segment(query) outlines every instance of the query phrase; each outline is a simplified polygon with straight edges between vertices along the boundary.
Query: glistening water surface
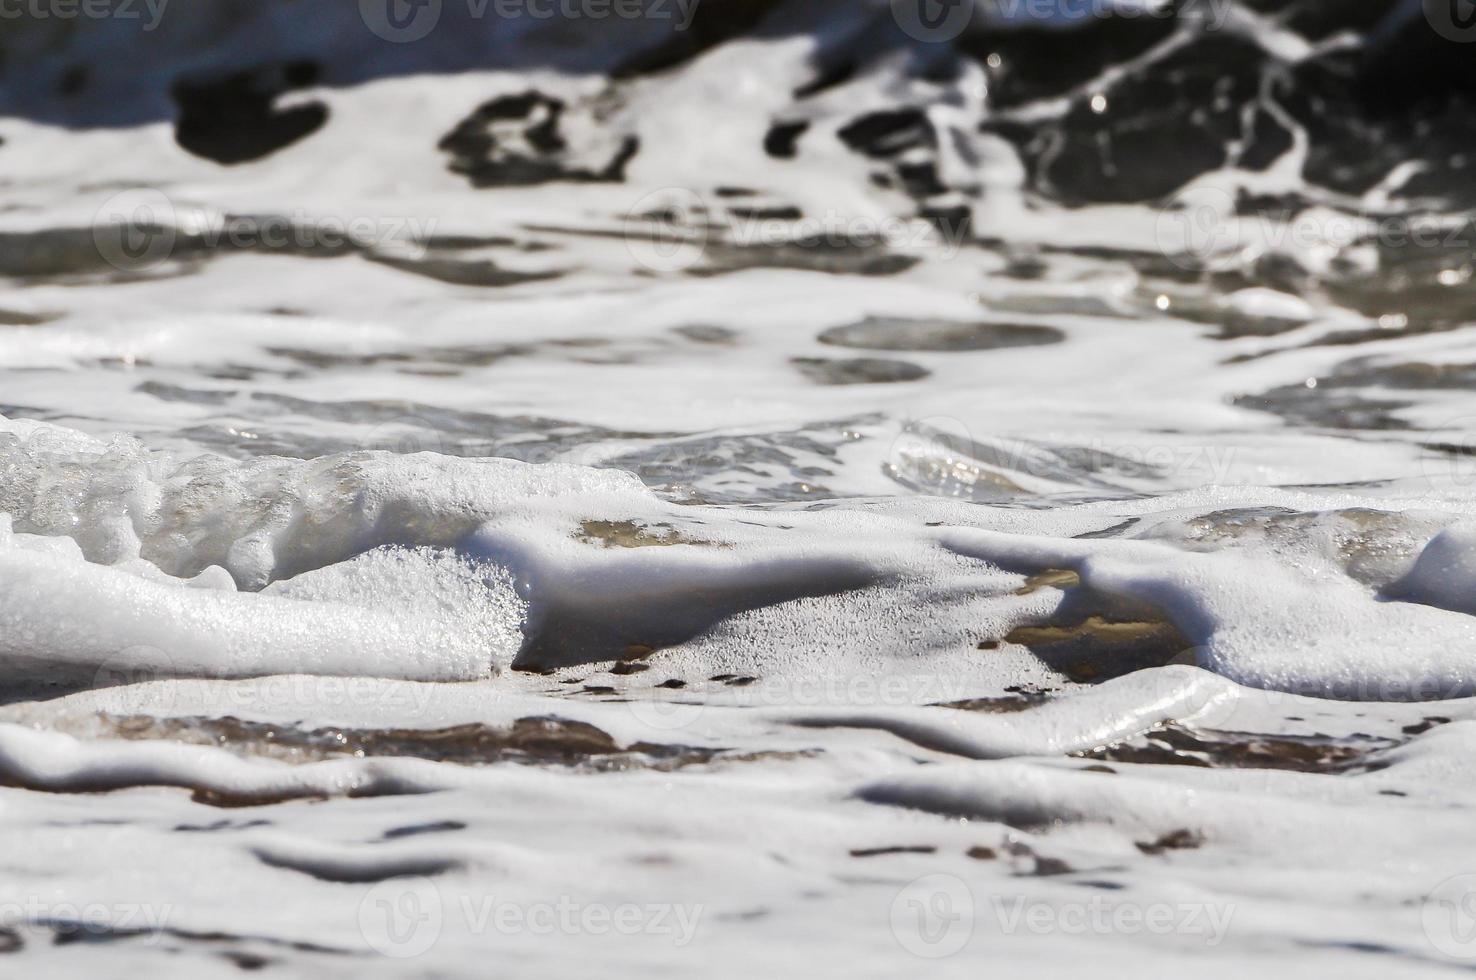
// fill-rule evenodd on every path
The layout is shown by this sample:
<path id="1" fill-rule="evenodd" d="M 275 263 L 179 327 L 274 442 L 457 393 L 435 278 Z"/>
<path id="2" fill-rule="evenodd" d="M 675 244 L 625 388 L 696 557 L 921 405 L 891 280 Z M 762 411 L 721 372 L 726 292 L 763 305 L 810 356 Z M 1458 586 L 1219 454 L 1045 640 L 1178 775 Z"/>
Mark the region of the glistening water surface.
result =
<path id="1" fill-rule="evenodd" d="M 572 976 L 944 974 L 1421 976 L 1472 964 L 1476 718 L 1476 381 L 1471 37 L 1435 3 L 1216 2 L 980 5 L 971 20 L 933 19 L 907 3 L 711 0 L 507 12 L 480 4 L 178 1 L 67 19 L 42 6 L 0 34 L 0 564 L 0 969 L 61 975 Z"/>

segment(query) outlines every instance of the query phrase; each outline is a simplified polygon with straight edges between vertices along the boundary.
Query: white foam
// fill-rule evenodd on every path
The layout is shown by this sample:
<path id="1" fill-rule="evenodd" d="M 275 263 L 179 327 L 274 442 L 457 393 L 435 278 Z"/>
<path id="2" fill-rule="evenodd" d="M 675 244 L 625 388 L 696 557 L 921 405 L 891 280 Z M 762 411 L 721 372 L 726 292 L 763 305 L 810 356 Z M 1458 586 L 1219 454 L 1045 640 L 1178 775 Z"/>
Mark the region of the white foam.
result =
<path id="1" fill-rule="evenodd" d="M 1476 561 L 1465 392 L 1447 371 L 1476 359 L 1476 331 L 1420 322 L 1423 291 L 1394 289 L 1385 257 L 1359 240 L 1418 164 L 1399 165 L 1360 202 L 1306 186 L 1311 140 L 1272 100 L 1256 103 L 1291 132 L 1288 149 L 1262 171 L 1210 171 L 1166 202 L 1062 207 L 1033 193 L 1016 147 L 989 132 L 991 70 L 923 71 L 928 50 L 877 42 L 888 3 L 792 3 L 760 38 L 719 45 L 672 69 L 612 82 L 609 66 L 657 48 L 670 32 L 644 19 L 468 31 L 463 4 L 423 43 L 382 45 L 351 4 L 239 2 L 173 6 L 142 59 L 107 25 L 6 27 L 6 106 L 0 222 L 5 246 L 77 262 L 0 300 L 0 345 L 0 602 L 0 802 L 7 819 L 0 921 L 26 943 L 9 957 L 38 973 L 206 976 L 259 955 L 286 972 L 398 976 L 365 917 L 381 908 L 439 909 L 437 941 L 410 968 L 456 975 L 497 955 L 540 975 L 771 974 L 896 975 L 917 969 L 907 930 L 919 879 L 947 875 L 970 901 L 971 952 L 929 963 L 940 976 L 977 977 L 980 954 L 1002 973 L 1243 976 L 1249 969 L 1378 978 L 1423 975 L 1443 960 L 1420 916 L 1432 889 L 1470 864 L 1472 702 Z M 168 88 L 207 52 L 222 71 L 321 49 L 322 84 L 278 100 L 327 107 L 323 129 L 262 159 L 224 168 L 178 148 Z M 399 222 L 354 254 L 331 258 L 231 249 L 131 274 L 98 263 L 90 227 L 117 192 L 157 187 L 182 232 L 212 235 L 233 215 Z M 570 164 L 599 170 L 628 136 L 642 141 L 623 181 L 473 189 L 436 144 L 487 99 L 533 90 L 560 98 Z M 922 237 L 888 163 L 849 151 L 837 134 L 866 111 L 923 106 L 939 143 L 924 153 L 989 242 Z M 1117 616 L 1170 619 L 1194 660 L 1091 685 L 1071 682 L 1013 630 Z M 524 910 L 552 903 L 700 909 L 696 935 L 488 932 L 485 898 Z M 958 350 L 839 347 L 825 331 L 873 319 L 1052 328 L 1057 344 Z M 550 719 L 598 729 L 621 751 L 535 759 L 468 750 L 460 762 L 413 758 Z M 916 263 L 879 276 L 860 253 L 794 250 L 801 223 L 735 218 L 743 207 L 795 207 L 822 227 L 901 231 L 891 256 Z M 54 943 L 60 908 L 91 903 L 175 910 L 170 932 L 103 943 Z M 1093 903 L 1228 917 L 1224 933 L 1064 929 Z M 1222 36 L 1249 39 L 1288 67 L 1350 36 L 1309 44 L 1283 20 L 1232 7 Z M 651 268 L 640 214 L 673 199 L 699 272 Z M 1291 223 L 1243 213 L 1242 195 L 1316 202 Z M 808 122 L 793 160 L 764 151 L 771 125 Z M 57 96 L 60 71 L 85 65 L 89 97 Z M 1008 114 L 1028 126 L 1067 110 L 1055 97 Z M 54 124 L 81 105 L 117 124 L 91 130 Z M 911 379 L 822 385 L 827 370 Z M 1017 898 L 1050 934 L 1008 926 Z M 1083 94 L 1134 69 L 1112 64 Z M 478 240 L 426 250 L 425 236 Z"/>

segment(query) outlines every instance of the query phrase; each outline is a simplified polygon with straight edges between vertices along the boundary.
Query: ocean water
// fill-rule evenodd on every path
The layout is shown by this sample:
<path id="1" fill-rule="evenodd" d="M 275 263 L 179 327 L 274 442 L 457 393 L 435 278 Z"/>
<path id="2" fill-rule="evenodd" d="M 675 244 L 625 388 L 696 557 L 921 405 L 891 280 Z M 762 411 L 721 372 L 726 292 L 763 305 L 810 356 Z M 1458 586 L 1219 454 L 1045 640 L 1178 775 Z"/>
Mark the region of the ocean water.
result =
<path id="1" fill-rule="evenodd" d="M 0 19 L 0 863 L 0 973 L 76 976 L 624 976 L 1171 975 L 1426 976 L 1476 965 L 1476 701 L 1476 155 L 1476 12 L 1456 3 L 1254 0 L 947 3 L 802 0 L 165 2 L 70 6 L 49 0 Z"/>

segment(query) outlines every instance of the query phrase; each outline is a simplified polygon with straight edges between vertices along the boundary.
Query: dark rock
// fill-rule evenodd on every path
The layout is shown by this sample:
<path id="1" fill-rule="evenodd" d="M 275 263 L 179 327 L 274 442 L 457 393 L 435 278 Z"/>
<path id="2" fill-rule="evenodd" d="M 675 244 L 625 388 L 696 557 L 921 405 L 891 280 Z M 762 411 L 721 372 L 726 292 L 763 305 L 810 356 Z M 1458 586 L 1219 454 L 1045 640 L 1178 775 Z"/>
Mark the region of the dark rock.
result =
<path id="1" fill-rule="evenodd" d="M 179 78 L 171 90 L 180 112 L 176 125 L 176 139 L 180 146 L 191 153 L 227 165 L 262 159 L 322 128 L 328 117 L 328 108 L 320 103 L 309 103 L 282 110 L 274 109 L 275 100 L 283 93 L 315 83 L 319 70 L 313 62 L 300 61 L 283 64 L 271 64 L 220 78 Z"/>
<path id="2" fill-rule="evenodd" d="M 625 167 L 639 150 L 638 138 L 629 135 L 622 140 L 610 160 L 594 169 L 570 160 L 566 141 L 560 131 L 560 121 L 567 108 L 562 100 L 533 91 L 491 99 L 479 107 L 441 140 L 438 147 L 452 156 L 451 171 L 467 176 L 475 187 L 526 186 L 555 181 L 623 181 Z"/>
<path id="3" fill-rule="evenodd" d="M 937 146 L 936 135 L 925 114 L 916 107 L 870 113 L 858 118 L 840 130 L 837 135 L 850 149 L 876 159 L 888 159 L 898 156 L 910 149 L 921 147 L 928 148 Z"/>
<path id="4" fill-rule="evenodd" d="M 764 146 L 765 152 L 771 157 L 778 159 L 793 159 L 797 154 L 797 142 L 811 126 L 806 120 L 795 122 L 782 122 L 773 124 L 765 137 Z"/>
<path id="5" fill-rule="evenodd" d="M 929 372 L 920 366 L 903 361 L 868 358 L 842 359 L 796 358 L 791 361 L 809 380 L 822 385 L 843 385 L 897 383 L 918 380 L 928 376 Z"/>
<path id="6" fill-rule="evenodd" d="M 897 318 L 871 318 L 857 323 L 828 329 L 818 337 L 822 343 L 838 346 L 889 351 L 974 351 L 1021 346 L 1032 346 L 1056 343 L 1065 338 L 1060 331 L 1050 327 L 1007 323 L 974 323 L 934 320 L 912 320 Z"/>
<path id="7" fill-rule="evenodd" d="M 900 854 L 929 854 L 936 853 L 937 849 L 935 846 L 926 845 L 916 846 L 901 845 L 895 846 L 871 848 L 851 849 L 849 853 L 851 857 L 860 858 Z"/>

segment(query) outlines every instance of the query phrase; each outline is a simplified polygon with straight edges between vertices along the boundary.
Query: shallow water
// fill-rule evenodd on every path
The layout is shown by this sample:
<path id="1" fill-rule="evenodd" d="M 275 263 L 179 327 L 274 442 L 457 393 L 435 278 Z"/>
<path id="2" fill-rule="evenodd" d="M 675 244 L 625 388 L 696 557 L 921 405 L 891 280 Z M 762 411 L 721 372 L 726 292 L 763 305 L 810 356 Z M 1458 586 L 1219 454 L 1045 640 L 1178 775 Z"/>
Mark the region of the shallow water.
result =
<path id="1" fill-rule="evenodd" d="M 1475 117 L 1458 41 L 1417 4 L 1187 3 L 1175 19 L 1123 2 L 1047 25 L 984 12 L 957 38 L 921 37 L 902 4 L 704 2 L 684 30 L 662 17 L 487 20 L 449 1 L 423 38 L 386 40 L 359 9 L 299 3 L 199 3 L 148 20 L 18 20 L 0 43 L 0 810 L 5 816 L 0 961 L 66 975 L 481 975 L 488 970 L 635 975 L 1009 970 L 1242 974 L 1256 968 L 1385 978 L 1469 965 L 1471 748 L 1476 739 L 1476 416 L 1466 130 Z"/>

